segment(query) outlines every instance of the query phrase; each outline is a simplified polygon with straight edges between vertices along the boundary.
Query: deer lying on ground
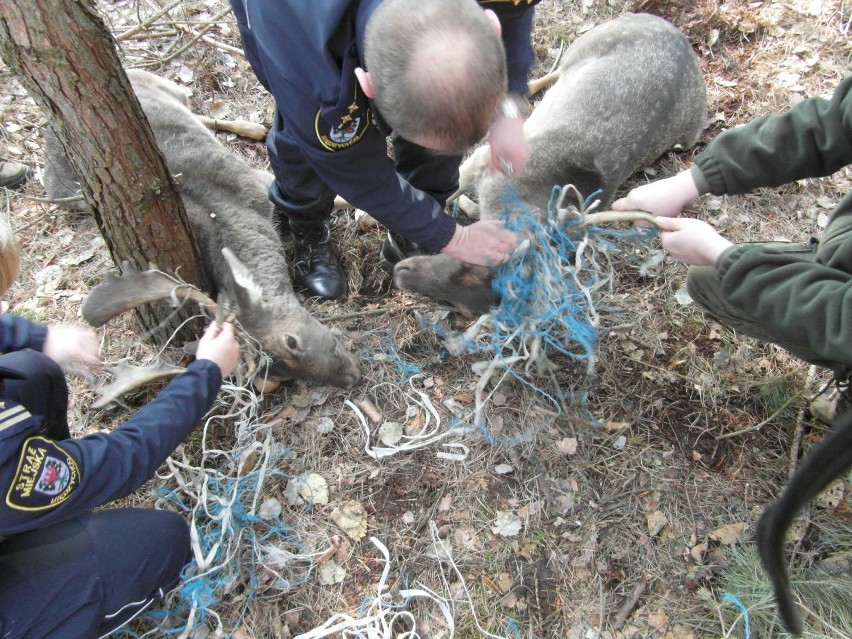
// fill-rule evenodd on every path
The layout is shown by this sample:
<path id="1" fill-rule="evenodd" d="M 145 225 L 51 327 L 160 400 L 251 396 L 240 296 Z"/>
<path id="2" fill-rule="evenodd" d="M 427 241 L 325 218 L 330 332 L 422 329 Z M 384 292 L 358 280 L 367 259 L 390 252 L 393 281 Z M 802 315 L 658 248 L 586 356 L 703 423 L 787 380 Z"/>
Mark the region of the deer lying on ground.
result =
<path id="1" fill-rule="evenodd" d="M 706 123 L 706 92 L 698 61 L 687 39 L 675 26 L 660 18 L 646 14 L 626 14 L 584 33 L 566 50 L 560 65 L 559 79 L 546 93 L 523 126 L 530 158 L 523 173 L 513 177 L 488 173 L 489 146 L 480 147 L 461 165 L 459 194 L 478 190 L 479 209 L 483 218 L 500 219 L 505 194 L 514 189 L 523 202 L 545 212 L 554 186 L 573 185 L 586 197 L 599 190 L 600 209 L 606 208 L 614 199 L 617 188 L 632 174 L 676 146 L 687 148 L 695 144 Z M 501 301 L 490 285 L 496 269 L 463 263 L 445 255 L 413 257 L 399 262 L 394 269 L 394 281 L 398 288 L 451 302 L 467 316 L 478 316 Z"/>
<path id="2" fill-rule="evenodd" d="M 269 374 L 282 379 L 307 378 L 344 388 L 352 388 L 361 378 L 356 360 L 335 334 L 309 314 L 301 305 L 293 290 L 283 249 L 272 220 L 272 206 L 267 196 L 267 189 L 273 178 L 271 174 L 251 167 L 221 144 L 188 108 L 188 92 L 173 82 L 141 70 L 128 70 L 128 76 L 145 112 L 170 171 L 180 175 L 180 190 L 193 232 L 199 244 L 205 267 L 219 292 L 236 304 L 235 315 L 247 333 L 257 339 L 262 349 L 274 358 Z M 142 280 L 129 274 L 127 278 L 112 278 L 106 296 L 112 302 L 107 312 L 92 310 L 94 304 L 87 303 L 94 324 L 101 323 L 137 304 L 170 297 L 176 284 L 166 277 Z M 46 138 L 45 184 L 51 199 L 72 197 L 80 188 L 55 136 L 48 134 Z"/>
<path id="3" fill-rule="evenodd" d="M 790 634 L 798 636 L 802 633 L 802 621 L 793 598 L 784 556 L 784 547 L 787 532 L 798 513 L 832 481 L 840 476 L 852 466 L 852 409 L 835 419 L 834 427 L 823 439 L 803 460 L 779 497 L 765 508 L 759 519 L 756 534 L 756 540 L 761 560 L 773 586 L 778 611 L 785 628 Z"/>

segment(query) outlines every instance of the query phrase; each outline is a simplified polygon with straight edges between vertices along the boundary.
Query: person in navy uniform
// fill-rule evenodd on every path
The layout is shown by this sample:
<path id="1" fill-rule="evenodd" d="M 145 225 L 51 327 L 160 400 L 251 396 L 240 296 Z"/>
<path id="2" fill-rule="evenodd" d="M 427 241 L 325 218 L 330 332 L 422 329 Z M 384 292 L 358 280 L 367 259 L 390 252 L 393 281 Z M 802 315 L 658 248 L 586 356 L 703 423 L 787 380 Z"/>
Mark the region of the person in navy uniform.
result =
<path id="1" fill-rule="evenodd" d="M 72 439 L 66 419 L 68 389 L 62 368 L 75 365 L 99 366 L 98 343 L 93 329 L 72 325 L 42 326 L 15 315 L 0 315 L 0 452 L 0 635 L 3 639 L 52 637 L 67 639 L 105 636 L 139 614 L 177 583 L 182 569 L 192 558 L 188 523 L 181 515 L 168 511 L 133 508 L 92 509 L 130 494 L 151 477 L 175 448 L 189 435 L 214 402 L 223 380 L 235 367 L 240 353 L 231 324 L 211 325 L 199 342 L 196 360 L 156 398 L 115 431 Z M 18 273 L 18 252 L 8 222 L 0 216 L 0 291 L 5 292 Z"/>
<path id="2" fill-rule="evenodd" d="M 261 83 L 275 97 L 277 112 L 266 142 L 275 179 L 269 191 L 277 216 L 290 227 L 294 240 L 296 280 L 313 295 L 335 300 L 346 292 L 345 277 L 329 240 L 329 221 L 336 193 L 353 206 L 368 212 L 390 230 L 381 254 L 388 267 L 406 256 L 439 251 L 469 263 L 494 266 L 507 259 L 517 244 L 517 236 L 495 221 L 481 221 L 462 227 L 443 210 L 447 199 L 458 188 L 458 168 L 463 153 L 488 134 L 495 169 L 521 172 L 528 156 L 522 133 L 523 113 L 527 95 L 527 73 L 534 60 L 530 37 L 536 0 L 330 0 L 319 2 L 294 0 L 231 0 L 247 58 Z M 388 157 L 387 136 L 391 136 L 394 159 Z"/>

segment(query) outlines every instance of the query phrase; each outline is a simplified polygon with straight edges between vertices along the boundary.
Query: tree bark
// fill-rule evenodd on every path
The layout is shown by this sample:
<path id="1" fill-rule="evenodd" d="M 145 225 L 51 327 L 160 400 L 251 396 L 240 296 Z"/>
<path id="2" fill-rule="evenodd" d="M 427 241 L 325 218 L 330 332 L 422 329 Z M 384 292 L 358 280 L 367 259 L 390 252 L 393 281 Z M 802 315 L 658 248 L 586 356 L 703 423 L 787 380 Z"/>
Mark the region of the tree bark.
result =
<path id="1" fill-rule="evenodd" d="M 114 40 L 90 0 L 3 0 L 0 10 L 0 54 L 47 117 L 80 181 L 81 187 L 116 266 L 126 260 L 141 270 L 154 263 L 161 271 L 174 274 L 206 291 L 210 289 L 178 190 L 157 147 L 152 132 L 119 59 Z M 175 315 L 163 305 L 138 308 L 137 316 L 142 328 L 160 342 L 175 332 L 193 309 L 184 309 Z M 180 335 L 187 340 L 188 330 Z"/>

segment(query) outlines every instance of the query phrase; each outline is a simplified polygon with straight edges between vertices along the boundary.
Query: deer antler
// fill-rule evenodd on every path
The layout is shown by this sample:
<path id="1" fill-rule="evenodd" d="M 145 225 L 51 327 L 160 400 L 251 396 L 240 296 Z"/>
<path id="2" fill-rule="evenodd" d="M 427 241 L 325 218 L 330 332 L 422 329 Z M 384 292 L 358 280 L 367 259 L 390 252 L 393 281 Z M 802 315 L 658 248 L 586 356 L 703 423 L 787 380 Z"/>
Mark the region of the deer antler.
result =
<path id="1" fill-rule="evenodd" d="M 138 271 L 127 262 L 123 262 L 122 267 L 123 276 L 107 274 L 103 282 L 92 289 L 85 302 L 82 310 L 84 318 L 93 326 L 98 327 L 115 317 L 142 304 L 172 298 L 174 307 L 186 300 L 192 300 L 209 310 L 214 316 L 218 307 L 215 302 L 199 290 L 185 283 L 180 282 L 157 270 Z"/>
<path id="2" fill-rule="evenodd" d="M 115 376 L 115 380 L 94 390 L 101 397 L 92 404 L 92 408 L 102 408 L 123 394 L 156 380 L 175 376 L 185 372 L 185 368 L 171 365 L 161 362 L 138 367 L 122 363 L 105 369 Z"/>

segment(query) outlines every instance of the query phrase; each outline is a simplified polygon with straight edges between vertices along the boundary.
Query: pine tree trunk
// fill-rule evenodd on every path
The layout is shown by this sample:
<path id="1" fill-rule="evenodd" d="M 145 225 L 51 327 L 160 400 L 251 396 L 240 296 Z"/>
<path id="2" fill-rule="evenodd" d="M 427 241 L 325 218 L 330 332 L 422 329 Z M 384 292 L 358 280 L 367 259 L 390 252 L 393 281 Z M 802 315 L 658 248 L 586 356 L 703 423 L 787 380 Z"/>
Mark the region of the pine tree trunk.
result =
<path id="1" fill-rule="evenodd" d="M 155 143 L 154 136 L 121 65 L 114 40 L 90 0 L 3 0 L 0 9 L 0 54 L 48 118 L 80 180 L 81 187 L 116 265 L 126 260 L 139 269 L 153 265 L 205 290 L 210 291 L 178 190 Z M 173 317 L 165 305 L 149 305 L 136 313 L 144 331 L 149 331 L 158 342 L 172 334 L 193 309 L 185 309 Z M 190 338 L 186 330 L 180 337 Z"/>

